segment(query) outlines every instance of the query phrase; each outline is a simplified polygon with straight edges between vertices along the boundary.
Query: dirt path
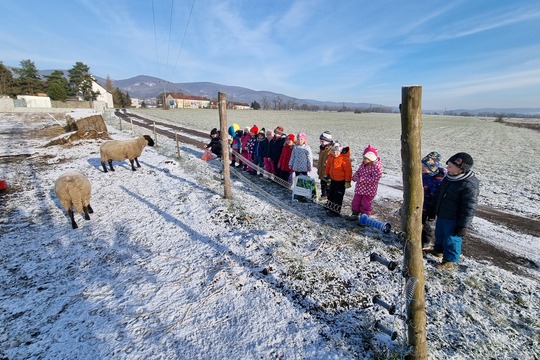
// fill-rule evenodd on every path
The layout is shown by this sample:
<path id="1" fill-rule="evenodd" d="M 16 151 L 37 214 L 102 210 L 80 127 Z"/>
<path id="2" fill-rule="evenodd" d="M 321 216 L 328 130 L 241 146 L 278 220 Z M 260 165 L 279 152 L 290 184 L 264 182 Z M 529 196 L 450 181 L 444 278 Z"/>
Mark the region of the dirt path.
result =
<path id="1" fill-rule="evenodd" d="M 527 277 L 527 273 L 524 268 L 539 270 L 540 265 L 534 261 L 510 253 L 494 246 L 483 239 L 482 234 L 471 232 L 463 243 L 463 254 L 481 261 L 488 261 L 501 268 Z M 183 133 L 203 138 L 210 138 L 208 133 L 171 124 L 147 119 L 138 115 L 117 111 L 115 115 L 128 122 L 132 121 L 135 125 L 154 130 L 154 124 L 171 129 L 172 131 L 156 128 L 156 132 L 173 140 L 177 135 L 180 142 L 202 148 L 206 143 L 181 134 Z M 475 215 L 496 224 L 504 226 L 518 233 L 540 236 L 540 221 L 523 217 L 486 206 L 479 205 Z M 400 224 L 398 210 L 401 205 L 400 201 L 390 201 L 386 199 L 375 201 L 381 213 L 388 214 L 385 220 L 397 225 Z M 394 189 L 403 190 L 403 188 L 395 186 Z"/>

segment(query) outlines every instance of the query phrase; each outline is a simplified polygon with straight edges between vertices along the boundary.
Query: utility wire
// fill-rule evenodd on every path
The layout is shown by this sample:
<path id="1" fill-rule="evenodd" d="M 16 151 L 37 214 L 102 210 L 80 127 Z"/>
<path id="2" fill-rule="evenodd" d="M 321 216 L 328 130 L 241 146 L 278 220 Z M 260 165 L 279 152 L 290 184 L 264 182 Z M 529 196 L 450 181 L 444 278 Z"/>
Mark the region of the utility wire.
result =
<path id="1" fill-rule="evenodd" d="M 165 75 L 166 77 L 167 75 L 169 59 L 170 47 L 172 28 L 173 14 L 174 0 L 171 0 L 170 18 L 169 27 L 169 32 L 168 45 L 166 62 Z"/>
<path id="2" fill-rule="evenodd" d="M 152 8 L 153 22 L 154 28 L 155 42 L 156 58 L 158 70 L 158 76 L 161 76 L 160 69 L 159 57 L 158 48 L 157 34 L 155 17 L 154 2 L 153 0 L 152 1 Z"/>
<path id="3" fill-rule="evenodd" d="M 188 19 L 184 32 L 180 48 L 173 70 L 173 73 L 176 68 L 183 48 L 183 47 L 187 32 L 190 21 L 194 7 L 195 3 L 195 0 L 193 0 Z"/>

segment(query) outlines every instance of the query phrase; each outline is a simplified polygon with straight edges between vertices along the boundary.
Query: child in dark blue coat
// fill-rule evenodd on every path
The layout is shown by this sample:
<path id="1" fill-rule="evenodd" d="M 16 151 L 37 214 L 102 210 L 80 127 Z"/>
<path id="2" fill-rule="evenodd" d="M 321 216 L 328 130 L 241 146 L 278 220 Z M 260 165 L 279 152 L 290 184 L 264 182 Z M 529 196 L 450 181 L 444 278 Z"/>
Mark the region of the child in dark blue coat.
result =
<path id="1" fill-rule="evenodd" d="M 443 258 L 442 262 L 435 267 L 440 270 L 453 270 L 461 255 L 461 250 L 462 240 L 471 224 L 474 216 L 479 194 L 479 181 L 472 169 L 473 159 L 468 153 L 460 152 L 449 158 L 447 162 L 447 174 L 441 183 L 436 195 L 436 202 L 434 210 L 430 213 L 430 217 L 436 214 L 435 237 L 435 241 L 433 253 Z"/>

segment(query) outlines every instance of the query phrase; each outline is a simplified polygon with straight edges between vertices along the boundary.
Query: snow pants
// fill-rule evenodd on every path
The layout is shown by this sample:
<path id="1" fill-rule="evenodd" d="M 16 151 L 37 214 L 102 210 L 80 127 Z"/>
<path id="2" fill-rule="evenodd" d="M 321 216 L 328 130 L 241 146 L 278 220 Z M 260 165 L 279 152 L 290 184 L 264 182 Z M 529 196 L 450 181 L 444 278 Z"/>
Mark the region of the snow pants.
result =
<path id="1" fill-rule="evenodd" d="M 462 241 L 462 237 L 453 235 L 456 225 L 456 221 L 452 219 L 443 219 L 437 218 L 435 228 L 435 240 L 434 249 L 436 252 L 443 253 L 444 260 L 456 263 L 458 262 L 461 254 Z"/>
<path id="2" fill-rule="evenodd" d="M 352 210 L 352 212 L 358 214 L 362 214 L 371 215 L 372 209 L 372 202 L 374 198 L 374 196 L 365 195 L 361 195 L 355 194 L 353 198 L 351 206 Z"/>

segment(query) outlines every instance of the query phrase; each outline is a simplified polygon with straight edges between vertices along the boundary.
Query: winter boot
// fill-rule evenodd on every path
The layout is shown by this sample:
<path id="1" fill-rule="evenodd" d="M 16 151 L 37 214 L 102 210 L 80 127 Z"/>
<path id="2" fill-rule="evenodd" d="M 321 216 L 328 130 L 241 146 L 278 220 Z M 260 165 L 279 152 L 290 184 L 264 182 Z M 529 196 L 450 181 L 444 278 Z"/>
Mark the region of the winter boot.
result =
<path id="1" fill-rule="evenodd" d="M 358 221 L 359 215 L 360 214 L 356 212 L 352 212 L 352 213 L 348 218 L 348 220 L 353 221 Z"/>
<path id="2" fill-rule="evenodd" d="M 438 270 L 455 270 L 456 266 L 457 265 L 453 262 L 448 261 L 444 259 L 443 259 L 442 263 L 439 264 L 434 267 Z"/>

